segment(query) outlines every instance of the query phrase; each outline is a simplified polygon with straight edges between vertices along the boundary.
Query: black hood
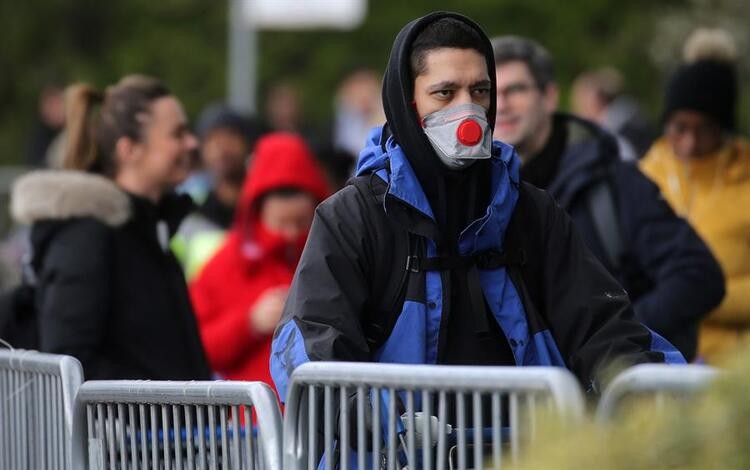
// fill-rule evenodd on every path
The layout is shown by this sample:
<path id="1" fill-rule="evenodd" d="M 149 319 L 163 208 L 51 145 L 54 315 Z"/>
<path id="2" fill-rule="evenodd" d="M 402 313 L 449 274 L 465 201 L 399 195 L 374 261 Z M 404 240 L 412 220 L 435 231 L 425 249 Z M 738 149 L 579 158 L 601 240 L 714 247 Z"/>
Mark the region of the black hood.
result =
<path id="1" fill-rule="evenodd" d="M 419 122 L 419 118 L 413 103 L 413 84 L 410 58 L 412 45 L 419 34 L 426 26 L 442 18 L 453 18 L 464 23 L 476 31 L 485 43 L 484 51 L 491 83 L 491 100 L 487 118 L 492 130 L 495 122 L 496 90 L 495 65 L 490 40 L 476 23 L 461 14 L 447 12 L 435 12 L 409 22 L 398 34 L 392 47 L 387 68 L 383 80 L 383 102 L 388 128 L 406 155 L 431 205 L 439 226 L 453 232 L 456 227 L 449 227 L 457 222 L 460 228 L 467 220 L 483 212 L 489 200 L 489 160 L 481 160 L 466 169 L 449 171 L 440 161 L 429 142 Z M 455 198 L 459 195 L 467 195 L 458 205 Z M 465 212 L 457 221 L 455 210 Z M 451 239 L 454 234 L 445 234 Z"/>

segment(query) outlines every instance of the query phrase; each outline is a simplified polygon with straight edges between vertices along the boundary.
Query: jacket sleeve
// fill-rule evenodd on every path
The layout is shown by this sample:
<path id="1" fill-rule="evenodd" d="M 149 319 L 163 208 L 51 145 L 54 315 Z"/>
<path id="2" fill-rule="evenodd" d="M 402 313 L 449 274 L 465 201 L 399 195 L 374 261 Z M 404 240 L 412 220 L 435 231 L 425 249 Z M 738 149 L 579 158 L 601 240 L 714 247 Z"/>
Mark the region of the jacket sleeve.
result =
<path id="1" fill-rule="evenodd" d="M 40 347 L 43 352 L 72 355 L 81 361 L 86 379 L 109 378 L 127 373 L 128 367 L 107 355 L 107 329 L 112 300 L 112 234 L 110 228 L 89 218 L 63 226 L 50 242 L 39 269 L 37 300 L 39 311 L 39 323 Z"/>
<path id="2" fill-rule="evenodd" d="M 568 215 L 545 193 L 538 199 L 545 229 L 544 278 L 545 303 L 547 307 L 547 318 L 553 336 L 568 366 L 590 390 L 597 390 L 602 369 L 614 363 L 633 364 L 648 362 L 669 362 L 684 363 L 684 358 L 673 346 L 651 331 L 636 319 L 627 293 L 589 250 L 575 229 Z"/>
<path id="3" fill-rule="evenodd" d="M 212 283 L 208 278 L 210 271 L 204 270 L 200 276 L 190 284 L 190 294 L 204 347 L 210 365 L 213 370 L 224 374 L 241 364 L 252 351 L 254 347 L 260 344 L 259 340 L 262 336 L 251 331 L 248 320 L 249 312 L 252 306 L 240 305 L 234 305 L 229 308 L 220 308 L 215 301 L 220 290 L 211 288 Z"/>
<path id="4" fill-rule="evenodd" d="M 319 206 L 316 212 L 307 242 L 292 283 L 282 319 L 276 330 L 272 347 L 270 368 L 279 396 L 285 397 L 289 378 L 294 369 L 304 362 L 326 360 L 349 361 L 366 361 L 370 359 L 370 351 L 360 322 L 369 296 L 369 278 L 371 262 L 371 245 L 368 234 L 376 231 L 363 215 L 366 211 L 365 203 L 358 195 L 356 188 L 349 186 Z"/>
<path id="5" fill-rule="evenodd" d="M 635 315 L 648 326 L 668 338 L 682 331 L 686 325 L 695 325 L 721 302 L 725 292 L 724 279 L 721 268 L 709 249 L 686 220 L 677 216 L 661 195 L 657 186 L 645 177 L 635 165 L 623 164 L 618 171 L 620 211 L 628 231 L 627 235 L 635 261 L 652 281 L 653 288 L 634 302 Z"/>

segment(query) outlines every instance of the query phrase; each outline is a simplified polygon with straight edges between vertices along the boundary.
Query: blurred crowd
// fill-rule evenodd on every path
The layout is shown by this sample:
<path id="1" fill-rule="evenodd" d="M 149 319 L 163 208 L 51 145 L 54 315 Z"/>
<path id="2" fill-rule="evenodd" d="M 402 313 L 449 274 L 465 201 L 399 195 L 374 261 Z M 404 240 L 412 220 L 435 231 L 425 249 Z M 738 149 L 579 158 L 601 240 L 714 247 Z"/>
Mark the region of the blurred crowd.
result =
<path id="1" fill-rule="evenodd" d="M 15 181 L 10 204 L 16 224 L 1 246 L 4 295 L 0 299 L 0 337 L 17 347 L 74 355 L 81 360 L 87 378 L 200 379 L 217 378 L 270 381 L 269 360 L 273 333 L 280 319 L 318 204 L 348 184 L 371 128 L 386 121 L 381 98 L 381 71 L 361 67 L 344 75 L 335 93 L 334 118 L 327 130 L 308 125 L 296 86 L 281 82 L 266 92 L 264 112 L 249 117 L 222 102 L 208 104 L 192 125 L 187 119 L 180 100 L 157 78 L 131 74 L 100 91 L 84 84 L 50 84 L 40 92 L 37 123 L 31 132 L 26 164 L 35 169 Z M 494 138 L 515 147 L 521 158 L 521 178 L 549 192 L 568 213 L 591 251 L 628 293 L 638 319 L 672 343 L 688 361 L 718 364 L 750 333 L 750 145 L 738 127 L 738 57 L 732 38 L 720 29 L 697 29 L 686 41 L 680 66 L 670 72 L 658 117 L 651 117 L 627 91 L 627 78 L 612 66 L 585 70 L 572 81 L 569 110 L 562 110 L 554 61 L 543 45 L 529 38 L 505 36 L 492 39 L 498 81 Z"/>

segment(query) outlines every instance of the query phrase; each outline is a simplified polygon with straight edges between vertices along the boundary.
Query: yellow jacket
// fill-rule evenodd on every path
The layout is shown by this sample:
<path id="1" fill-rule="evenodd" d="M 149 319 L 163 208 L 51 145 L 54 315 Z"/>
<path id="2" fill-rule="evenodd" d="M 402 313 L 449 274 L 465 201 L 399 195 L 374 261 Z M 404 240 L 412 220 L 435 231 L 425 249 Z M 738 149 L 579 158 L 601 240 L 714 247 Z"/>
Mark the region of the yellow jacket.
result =
<path id="1" fill-rule="evenodd" d="M 640 163 L 641 170 L 656 182 L 664 196 L 678 214 L 688 219 L 711 249 L 722 267 L 726 278 L 726 296 L 718 308 L 709 314 L 701 326 L 698 352 L 709 363 L 719 362 L 722 355 L 743 340 L 750 337 L 750 142 L 742 138 L 732 138 L 722 149 L 711 155 L 696 160 L 686 161 L 679 159 L 673 152 L 668 142 L 663 138 L 655 143 Z"/>

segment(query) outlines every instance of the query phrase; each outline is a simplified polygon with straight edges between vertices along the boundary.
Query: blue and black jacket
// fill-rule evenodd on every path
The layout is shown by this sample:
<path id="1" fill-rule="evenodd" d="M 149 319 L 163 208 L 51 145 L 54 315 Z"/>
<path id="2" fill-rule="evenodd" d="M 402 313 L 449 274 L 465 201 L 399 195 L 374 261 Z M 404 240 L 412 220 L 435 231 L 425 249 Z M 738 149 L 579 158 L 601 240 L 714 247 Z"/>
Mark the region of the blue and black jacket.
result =
<path id="1" fill-rule="evenodd" d="M 414 172 L 399 146 L 390 138 L 383 150 L 378 128 L 360 157 L 357 174 L 373 187 L 372 196 L 350 184 L 319 206 L 272 346 L 271 371 L 281 397 L 285 396 L 288 379 L 295 367 L 307 361 L 326 360 L 434 364 L 439 362 L 447 277 L 446 271 L 428 271 L 416 276 L 398 301 L 396 318 L 392 327 L 381 316 L 390 314 L 381 307 L 383 293 L 378 291 L 379 280 L 403 276 L 408 266 L 402 250 L 394 249 L 416 238 L 422 248 L 421 257 L 435 256 L 435 242 L 429 236 L 431 211 Z M 685 362 L 681 355 L 670 344 L 636 320 L 627 294 L 586 247 L 565 212 L 544 192 L 518 180 L 518 157 L 511 147 L 495 141 L 491 163 L 492 199 L 483 217 L 470 224 L 458 240 L 462 256 L 494 250 L 506 253 L 516 249 L 525 254 L 523 262 L 492 269 L 480 269 L 481 288 L 488 307 L 510 344 L 517 366 L 551 365 L 569 368 L 587 389 L 597 388 L 597 375 L 602 367 L 617 359 L 630 364 L 645 362 Z M 383 342 L 371 339 L 383 325 L 387 325 Z M 516 201 L 508 211 L 508 193 L 516 191 Z M 385 187 L 385 193 L 379 198 L 377 186 Z"/>

